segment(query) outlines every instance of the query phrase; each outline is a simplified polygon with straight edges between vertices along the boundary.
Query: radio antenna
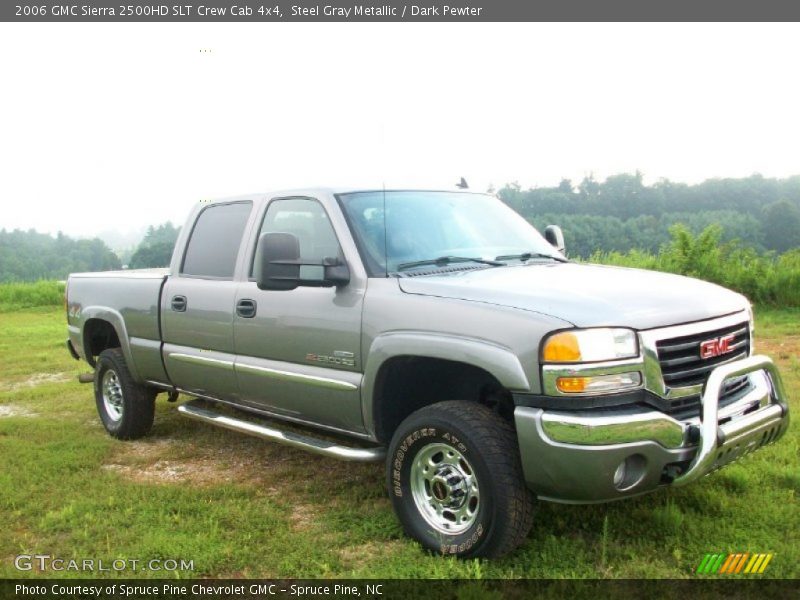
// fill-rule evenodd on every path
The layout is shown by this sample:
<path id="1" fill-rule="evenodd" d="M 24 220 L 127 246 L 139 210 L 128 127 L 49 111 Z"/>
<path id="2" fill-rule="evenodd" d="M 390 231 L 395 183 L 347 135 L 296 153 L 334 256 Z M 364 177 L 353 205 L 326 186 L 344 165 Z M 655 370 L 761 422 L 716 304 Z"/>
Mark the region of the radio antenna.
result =
<path id="1" fill-rule="evenodd" d="M 387 279 L 389 277 L 388 264 L 388 252 L 387 229 L 387 221 L 386 198 L 386 191 L 385 180 L 382 184 L 383 214 L 384 236 L 384 255 L 385 275 Z"/>

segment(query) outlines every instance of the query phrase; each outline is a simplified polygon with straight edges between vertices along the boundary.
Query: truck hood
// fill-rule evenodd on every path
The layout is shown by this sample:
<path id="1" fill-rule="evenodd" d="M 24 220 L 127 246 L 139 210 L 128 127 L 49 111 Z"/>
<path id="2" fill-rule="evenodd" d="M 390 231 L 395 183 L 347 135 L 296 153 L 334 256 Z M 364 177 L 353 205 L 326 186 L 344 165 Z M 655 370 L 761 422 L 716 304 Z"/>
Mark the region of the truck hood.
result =
<path id="1" fill-rule="evenodd" d="M 707 319 L 745 310 L 749 304 L 744 296 L 714 284 L 686 277 L 645 270 L 573 263 L 535 263 L 527 265 L 462 271 L 443 274 L 399 278 L 399 287 L 406 293 L 482 302 L 541 313 L 570 322 L 578 327 L 607 326 L 624 326 L 641 330 Z"/>

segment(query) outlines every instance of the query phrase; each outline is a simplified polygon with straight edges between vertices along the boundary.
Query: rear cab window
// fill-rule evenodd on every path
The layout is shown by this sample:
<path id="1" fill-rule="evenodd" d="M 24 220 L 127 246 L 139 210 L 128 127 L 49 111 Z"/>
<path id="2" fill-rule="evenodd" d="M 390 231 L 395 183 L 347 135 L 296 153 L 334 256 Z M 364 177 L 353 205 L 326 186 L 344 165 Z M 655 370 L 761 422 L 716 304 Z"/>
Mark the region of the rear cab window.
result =
<path id="1" fill-rule="evenodd" d="M 233 279 L 238 254 L 253 205 L 252 201 L 238 201 L 222 204 L 214 204 L 202 210 L 196 220 L 187 244 L 180 270 L 182 276 L 217 279 Z"/>

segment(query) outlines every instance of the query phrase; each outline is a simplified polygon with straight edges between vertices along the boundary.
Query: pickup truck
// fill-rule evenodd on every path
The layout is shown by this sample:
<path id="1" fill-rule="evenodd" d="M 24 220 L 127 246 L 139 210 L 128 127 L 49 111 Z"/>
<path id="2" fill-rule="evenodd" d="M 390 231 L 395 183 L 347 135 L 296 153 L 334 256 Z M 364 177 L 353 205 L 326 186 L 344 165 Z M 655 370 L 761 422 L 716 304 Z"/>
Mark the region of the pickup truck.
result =
<path id="1" fill-rule="evenodd" d="M 716 285 L 677 275 L 580 263 L 566 259 L 563 235 L 556 225 L 539 232 L 495 196 L 468 191 L 305 189 L 250 195 L 197 204 L 182 229 L 168 269 L 72 274 L 66 290 L 69 353 L 91 365 L 96 406 L 107 432 L 118 439 L 136 439 L 151 430 L 156 395 L 191 397 L 177 408 L 186 417 L 344 460 L 385 461 L 387 491 L 404 530 L 430 551 L 464 557 L 496 557 L 523 543 L 532 525 L 534 502 L 598 503 L 631 497 L 663 488 L 683 486 L 779 438 L 788 427 L 788 405 L 779 374 L 770 358 L 753 354 L 753 313 L 745 297 Z"/>

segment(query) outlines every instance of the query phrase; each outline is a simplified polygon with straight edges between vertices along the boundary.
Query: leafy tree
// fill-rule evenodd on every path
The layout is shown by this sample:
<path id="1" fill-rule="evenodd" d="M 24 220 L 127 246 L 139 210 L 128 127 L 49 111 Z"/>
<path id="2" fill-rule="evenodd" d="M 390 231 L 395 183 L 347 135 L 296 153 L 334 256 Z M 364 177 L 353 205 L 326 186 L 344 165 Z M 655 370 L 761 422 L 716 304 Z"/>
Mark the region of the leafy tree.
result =
<path id="1" fill-rule="evenodd" d="M 737 179 L 713 179 L 694 185 L 673 182 L 663 179 L 649 186 L 644 184 L 642 173 L 612 175 L 601 183 L 591 175 L 586 176 L 574 190 L 569 180 L 562 180 L 557 186 L 523 189 L 517 182 L 501 188 L 497 195 L 537 227 L 552 223 L 563 226 L 572 256 L 588 256 L 597 250 L 626 252 L 634 248 L 655 252 L 670 239 L 669 228 L 676 223 L 684 223 L 693 234 L 698 234 L 709 225 L 717 224 L 722 227 L 721 241 L 726 242 L 737 239 L 759 250 L 770 249 L 781 252 L 800 246 L 800 175 L 784 179 L 771 179 L 758 175 Z"/>
<path id="2" fill-rule="evenodd" d="M 679 224 L 670 228 L 671 240 L 662 247 L 658 254 L 637 250 L 626 252 L 596 252 L 590 257 L 591 262 L 664 271 L 692 276 L 714 282 L 742 293 L 754 302 L 789 307 L 800 307 L 800 249 L 795 249 L 777 257 L 773 252 L 761 253 L 736 241 L 721 242 L 721 230 L 719 226 L 711 225 L 697 235 L 692 234 L 685 226 Z"/>
<path id="3" fill-rule="evenodd" d="M 149 226 L 144 238 L 132 256 L 129 264 L 129 268 L 140 268 L 167 267 L 170 262 L 174 248 L 180 229 L 175 227 L 172 223 L 168 222 L 157 227 Z"/>
<path id="4" fill-rule="evenodd" d="M 766 205 L 763 216 L 765 245 L 769 248 L 780 252 L 784 252 L 794 247 L 800 246 L 800 208 L 785 200 Z"/>
<path id="5" fill-rule="evenodd" d="M 99 239 L 85 239 L 75 240 L 59 232 L 55 237 L 32 230 L 25 231 L 19 230 L 8 231 L 4 229 L 0 231 L 0 282 L 23 281 L 33 281 L 43 279 L 64 279 L 71 272 L 100 271 L 120 269 L 121 265 L 117 256 Z"/>

